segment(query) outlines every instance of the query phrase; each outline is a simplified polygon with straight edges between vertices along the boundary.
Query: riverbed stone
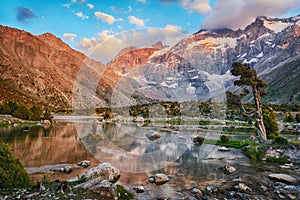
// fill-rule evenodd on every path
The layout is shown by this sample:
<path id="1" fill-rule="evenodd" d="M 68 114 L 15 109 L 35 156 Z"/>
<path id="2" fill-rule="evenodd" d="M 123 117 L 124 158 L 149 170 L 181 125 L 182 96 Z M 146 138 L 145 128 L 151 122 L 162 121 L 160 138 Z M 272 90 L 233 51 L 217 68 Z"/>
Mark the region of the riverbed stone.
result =
<path id="1" fill-rule="evenodd" d="M 296 184 L 297 182 L 297 180 L 293 177 L 289 175 L 285 174 L 277 173 L 279 174 L 269 174 L 268 177 L 274 180 L 276 180 L 282 182 L 293 184 Z"/>
<path id="2" fill-rule="evenodd" d="M 107 162 L 99 164 L 97 167 L 94 167 L 86 171 L 84 175 L 84 178 L 89 179 L 97 177 L 102 177 L 103 180 L 107 180 L 113 183 L 114 183 L 118 181 L 120 177 L 120 173 L 119 169 L 118 169 L 110 164 L 110 163 Z"/>
<path id="3" fill-rule="evenodd" d="M 151 183 L 155 183 L 157 185 L 161 185 L 166 183 L 171 180 L 169 178 L 167 175 L 160 173 L 153 175 L 148 178 L 148 181 Z"/>
<path id="4" fill-rule="evenodd" d="M 224 152 L 228 152 L 232 150 L 231 149 L 223 146 L 219 148 L 218 147 L 218 151 Z"/>
<path id="5" fill-rule="evenodd" d="M 155 140 L 160 138 L 161 136 L 159 133 L 153 130 L 150 130 L 146 135 L 146 137 L 150 140 Z"/>
<path id="6" fill-rule="evenodd" d="M 287 194 L 287 199 L 290 200 L 296 200 L 297 198 L 295 195 L 291 194 Z"/>
<path id="7" fill-rule="evenodd" d="M 77 166 L 79 166 L 85 168 L 89 167 L 90 165 L 90 161 L 86 160 L 84 160 L 79 162 L 78 161 Z"/>
<path id="8" fill-rule="evenodd" d="M 145 190 L 143 186 L 139 186 L 137 187 L 132 188 L 137 192 L 135 193 L 144 193 Z"/>
<path id="9" fill-rule="evenodd" d="M 226 174 L 231 174 L 235 172 L 236 170 L 237 169 L 229 165 L 223 165 L 225 166 L 218 168 Z"/>
<path id="10" fill-rule="evenodd" d="M 237 189 L 241 192 L 248 192 L 246 191 L 251 192 L 252 191 L 250 187 L 243 183 L 240 183 L 236 186 L 234 187 Z"/>
<path id="11" fill-rule="evenodd" d="M 99 183 L 98 184 L 91 187 L 90 190 L 96 193 L 99 193 L 100 195 L 101 196 L 105 198 L 105 199 L 109 199 L 116 200 L 118 199 L 117 192 L 117 186 L 115 184 L 111 184 L 108 180 L 104 180 Z"/>

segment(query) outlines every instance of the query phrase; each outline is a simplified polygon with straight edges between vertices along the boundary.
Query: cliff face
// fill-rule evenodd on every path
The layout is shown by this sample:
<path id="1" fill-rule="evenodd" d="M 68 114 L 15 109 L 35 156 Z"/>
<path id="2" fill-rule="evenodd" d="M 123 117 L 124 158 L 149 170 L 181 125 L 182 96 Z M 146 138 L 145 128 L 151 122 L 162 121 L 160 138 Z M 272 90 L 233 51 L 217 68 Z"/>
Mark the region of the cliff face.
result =
<path id="1" fill-rule="evenodd" d="M 0 74 L 1 90 L 0 88 L 1 101 L 14 100 L 27 104 L 37 104 L 46 105 L 51 107 L 64 108 L 70 108 L 72 105 L 72 99 L 74 82 L 79 75 L 77 73 L 79 69 L 89 68 L 95 71 L 101 71 L 105 66 L 98 62 L 92 60 L 88 58 L 83 54 L 72 49 L 57 37 L 49 33 L 44 34 L 39 36 L 35 36 L 27 32 L 7 27 L 0 26 Z M 105 103 L 100 97 L 95 99 L 100 105 Z M 90 74 L 91 78 L 96 79 L 97 74 Z M 87 90 L 87 94 L 91 93 Z"/>

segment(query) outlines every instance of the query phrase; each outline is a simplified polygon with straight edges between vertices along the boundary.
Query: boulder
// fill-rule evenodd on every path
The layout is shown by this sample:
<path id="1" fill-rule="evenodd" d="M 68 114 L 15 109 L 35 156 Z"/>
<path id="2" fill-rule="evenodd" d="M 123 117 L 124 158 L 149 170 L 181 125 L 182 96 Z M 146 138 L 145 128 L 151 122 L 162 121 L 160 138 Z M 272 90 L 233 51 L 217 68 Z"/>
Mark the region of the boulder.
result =
<path id="1" fill-rule="evenodd" d="M 159 133 L 153 130 L 150 130 L 146 135 L 146 137 L 150 140 L 155 140 L 160 138 L 161 137 Z"/>
<path id="2" fill-rule="evenodd" d="M 101 197 L 106 198 L 104 199 L 108 199 L 117 200 L 118 199 L 117 190 L 117 186 L 115 184 L 111 184 L 108 180 L 104 180 L 99 183 L 98 184 L 91 187 L 90 190 L 96 193 L 99 193 Z"/>
<path id="3" fill-rule="evenodd" d="M 89 167 L 90 165 L 90 161 L 86 160 L 84 160 L 82 161 L 78 163 L 77 162 L 77 166 L 79 166 L 85 168 Z"/>
<path id="4" fill-rule="evenodd" d="M 157 185 L 161 185 L 166 183 L 170 180 L 168 176 L 164 174 L 160 173 L 153 175 L 148 178 L 148 181 L 151 183 L 155 183 Z"/>
<path id="5" fill-rule="evenodd" d="M 233 167 L 229 165 L 225 165 L 225 166 L 219 168 L 219 170 L 223 171 L 225 174 L 230 174 L 236 171 L 236 168 Z"/>
<path id="6" fill-rule="evenodd" d="M 292 184 L 296 184 L 297 182 L 297 180 L 293 177 L 289 175 L 285 174 L 277 173 L 279 174 L 270 174 L 267 176 L 271 179 L 278 181 Z"/>
<path id="7" fill-rule="evenodd" d="M 72 166 L 68 166 L 68 165 L 60 168 L 56 168 L 50 169 L 50 171 L 57 172 L 61 172 L 70 174 L 73 170 L 74 168 Z"/>
<path id="8" fill-rule="evenodd" d="M 241 192 L 247 192 L 245 191 L 251 192 L 252 191 L 250 187 L 243 183 L 240 183 L 236 186 L 234 187 L 239 190 Z"/>
<path id="9" fill-rule="evenodd" d="M 143 193 L 145 190 L 143 186 L 140 186 L 132 188 L 137 192 L 135 193 Z"/>
<path id="10" fill-rule="evenodd" d="M 113 166 L 109 163 L 104 163 L 100 164 L 96 167 L 94 167 L 86 171 L 86 172 L 81 176 L 89 181 L 76 185 L 75 188 L 89 188 L 99 183 L 104 180 L 114 183 L 118 181 L 120 177 L 120 172 L 117 168 Z"/>
<path id="11" fill-rule="evenodd" d="M 223 146 L 217 149 L 219 150 L 217 151 L 228 152 L 232 150 L 229 148 L 227 148 Z"/>

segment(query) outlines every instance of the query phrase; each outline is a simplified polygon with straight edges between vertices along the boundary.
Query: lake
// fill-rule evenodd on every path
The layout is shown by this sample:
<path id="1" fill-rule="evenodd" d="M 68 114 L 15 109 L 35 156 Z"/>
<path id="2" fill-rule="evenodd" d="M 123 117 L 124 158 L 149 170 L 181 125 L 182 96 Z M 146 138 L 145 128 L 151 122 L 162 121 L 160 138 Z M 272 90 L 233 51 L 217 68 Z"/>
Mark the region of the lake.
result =
<path id="1" fill-rule="evenodd" d="M 237 178 L 246 174 L 266 181 L 267 173 L 282 172 L 278 164 L 271 164 L 269 163 L 253 165 L 238 149 L 233 149 L 229 152 L 224 152 L 218 151 L 219 146 L 204 144 L 200 146 L 195 146 L 192 140 L 193 136 L 197 133 L 206 138 L 212 138 L 217 139 L 221 136 L 219 132 L 199 129 L 197 125 L 187 125 L 151 124 L 145 126 L 141 126 L 135 123 L 125 122 L 98 122 L 96 118 L 66 118 L 60 117 L 55 119 L 53 126 L 47 129 L 41 126 L 25 127 L 12 127 L 0 128 L 0 141 L 8 143 L 15 155 L 19 157 L 24 165 L 30 173 L 31 181 L 42 180 L 46 176 L 40 171 L 41 167 L 50 166 L 60 164 L 75 164 L 83 160 L 90 160 L 93 167 L 103 162 L 109 162 L 121 170 L 121 178 L 119 182 L 126 185 L 145 185 L 149 175 L 159 172 L 173 176 L 173 184 L 168 185 L 170 191 L 178 190 L 178 187 L 187 188 L 197 185 L 199 187 L 211 184 L 217 185 L 226 183 L 229 176 L 222 173 L 216 169 L 227 164 L 231 165 L 238 169 L 234 176 Z M 85 169 L 77 168 L 71 174 L 57 173 L 52 172 L 47 174 L 48 180 L 63 180 L 75 177 L 82 173 Z M 145 136 L 150 132 L 156 132 L 160 134 L 160 138 L 156 140 L 151 140 Z M 230 137 L 247 138 L 249 135 L 230 136 Z M 292 171 L 287 171 L 295 176 L 299 179 L 299 174 Z"/>

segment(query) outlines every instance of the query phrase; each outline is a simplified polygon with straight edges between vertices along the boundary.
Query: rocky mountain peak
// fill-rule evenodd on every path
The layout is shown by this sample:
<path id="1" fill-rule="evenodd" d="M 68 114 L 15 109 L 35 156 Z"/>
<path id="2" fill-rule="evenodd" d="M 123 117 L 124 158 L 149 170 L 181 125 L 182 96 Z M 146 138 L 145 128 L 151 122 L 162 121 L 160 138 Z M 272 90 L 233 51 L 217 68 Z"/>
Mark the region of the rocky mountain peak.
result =
<path id="1" fill-rule="evenodd" d="M 162 42 L 160 41 L 157 42 L 151 46 L 154 48 L 160 50 L 164 48 L 164 46 Z"/>
<path id="2" fill-rule="evenodd" d="M 42 34 L 37 37 L 42 40 L 46 43 L 52 47 L 56 48 L 58 50 L 71 50 L 71 48 L 59 38 L 52 34 L 48 32 L 43 34 Z"/>

